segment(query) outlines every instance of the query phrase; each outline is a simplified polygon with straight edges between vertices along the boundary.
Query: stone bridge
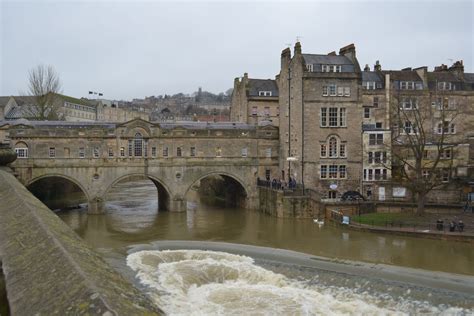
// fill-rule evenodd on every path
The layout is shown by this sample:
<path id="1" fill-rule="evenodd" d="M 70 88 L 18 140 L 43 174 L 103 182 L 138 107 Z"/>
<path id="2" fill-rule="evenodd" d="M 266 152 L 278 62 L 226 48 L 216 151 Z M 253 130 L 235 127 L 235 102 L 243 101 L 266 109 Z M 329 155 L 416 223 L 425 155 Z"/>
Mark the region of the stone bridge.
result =
<path id="1" fill-rule="evenodd" d="M 116 184 L 124 179 L 136 176 L 145 176 L 155 183 L 158 193 L 160 210 L 182 211 L 186 210 L 186 195 L 193 186 L 201 180 L 213 175 L 219 175 L 224 178 L 226 186 L 238 188 L 239 205 L 251 209 L 258 205 L 257 178 L 274 177 L 278 175 L 278 129 L 272 126 L 253 126 L 237 123 L 199 123 L 195 122 L 159 124 L 136 119 L 123 124 L 103 123 L 43 122 L 18 122 L 8 127 L 11 146 L 17 151 L 18 158 L 11 166 L 19 180 L 26 186 L 44 178 L 55 177 L 66 179 L 77 185 L 84 193 L 88 201 L 90 213 L 102 213 L 108 191 Z"/>

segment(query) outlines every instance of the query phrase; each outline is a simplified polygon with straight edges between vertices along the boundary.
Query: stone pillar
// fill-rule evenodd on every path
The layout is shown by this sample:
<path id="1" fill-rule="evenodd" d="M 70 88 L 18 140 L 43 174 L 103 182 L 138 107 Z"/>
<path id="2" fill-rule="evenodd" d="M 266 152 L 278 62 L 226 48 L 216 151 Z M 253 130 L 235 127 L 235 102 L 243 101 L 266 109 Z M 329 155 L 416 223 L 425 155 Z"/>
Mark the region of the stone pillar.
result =
<path id="1" fill-rule="evenodd" d="M 103 199 L 99 197 L 96 197 L 88 201 L 88 214 L 104 214 L 105 212 L 104 203 L 104 199 Z"/>
<path id="2" fill-rule="evenodd" d="M 172 212 L 185 212 L 187 209 L 187 202 L 185 198 L 179 197 L 174 197 L 170 202 L 170 209 L 168 209 Z"/>

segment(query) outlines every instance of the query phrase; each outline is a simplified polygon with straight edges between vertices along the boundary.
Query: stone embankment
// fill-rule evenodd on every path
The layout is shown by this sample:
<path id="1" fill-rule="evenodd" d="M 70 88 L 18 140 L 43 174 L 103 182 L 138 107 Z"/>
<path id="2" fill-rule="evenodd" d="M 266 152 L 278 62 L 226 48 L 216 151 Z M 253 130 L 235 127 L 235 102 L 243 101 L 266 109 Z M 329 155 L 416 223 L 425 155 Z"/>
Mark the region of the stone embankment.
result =
<path id="1" fill-rule="evenodd" d="M 10 311 L 11 315 L 159 315 L 163 312 L 111 267 L 50 210 L 30 193 L 5 167 L 0 167 L 0 253 Z"/>

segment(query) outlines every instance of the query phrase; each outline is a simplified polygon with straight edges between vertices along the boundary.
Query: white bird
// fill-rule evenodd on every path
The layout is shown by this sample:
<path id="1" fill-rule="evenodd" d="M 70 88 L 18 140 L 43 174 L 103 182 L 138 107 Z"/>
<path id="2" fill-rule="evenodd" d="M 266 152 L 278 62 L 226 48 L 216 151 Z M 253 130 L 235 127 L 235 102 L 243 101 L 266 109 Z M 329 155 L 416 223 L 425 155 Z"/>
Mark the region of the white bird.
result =
<path id="1" fill-rule="evenodd" d="M 319 225 L 320 226 L 324 225 L 324 220 L 314 219 L 313 218 L 313 222 Z"/>

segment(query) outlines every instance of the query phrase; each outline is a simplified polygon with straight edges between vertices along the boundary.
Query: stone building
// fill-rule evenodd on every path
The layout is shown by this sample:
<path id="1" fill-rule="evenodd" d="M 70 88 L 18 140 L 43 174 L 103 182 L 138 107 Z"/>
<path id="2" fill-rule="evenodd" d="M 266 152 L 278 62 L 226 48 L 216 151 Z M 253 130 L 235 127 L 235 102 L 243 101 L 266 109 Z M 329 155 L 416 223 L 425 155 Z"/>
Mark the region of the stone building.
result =
<path id="1" fill-rule="evenodd" d="M 249 124 L 253 124 L 257 125 L 263 122 L 270 123 L 274 126 L 279 126 L 279 91 L 275 80 L 267 79 L 256 79 L 248 78 L 248 74 L 246 72 L 242 78 L 243 79 L 235 78 L 231 102 L 231 114 L 230 112 L 231 121 L 242 122 Z"/>
<path id="2" fill-rule="evenodd" d="M 58 119 L 73 122 L 92 122 L 96 121 L 105 122 L 124 122 L 129 121 L 135 118 L 140 118 L 146 120 L 150 120 L 150 114 L 144 110 L 131 109 L 123 107 L 119 107 L 119 102 L 107 100 L 98 100 L 80 99 L 60 94 L 56 94 L 53 100 L 55 104 L 50 109 L 56 111 Z M 0 120 L 37 119 L 37 106 L 35 97 L 31 96 L 8 96 L 6 97 L 0 97 Z"/>
<path id="3" fill-rule="evenodd" d="M 276 78 L 278 101 L 279 105 L 280 171 L 271 177 L 287 179 L 289 175 L 306 187 L 317 191 L 323 199 L 338 199 L 345 191 L 359 191 L 365 196 L 376 200 L 411 199 L 410 194 L 396 171 L 399 166 L 392 163 L 410 147 L 409 138 L 420 129 L 415 126 L 420 123 L 426 135 L 423 163 L 428 167 L 440 156 L 436 172 L 441 184 L 427 196 L 430 202 L 458 200 L 472 189 L 474 174 L 474 74 L 465 73 L 462 61 L 458 61 L 450 67 L 442 65 L 431 71 L 424 67 L 395 70 L 383 70 L 378 60 L 372 71 L 368 65 L 361 72 L 354 44 L 341 48 L 338 54 L 307 54 L 302 52 L 301 43 L 295 44 L 293 57 L 289 48 L 282 51 L 280 71 Z M 259 114 L 252 122 L 251 88 L 253 81 L 245 74 L 241 80 L 235 78 L 231 114 L 231 120 L 259 123 Z M 417 123 L 415 113 L 424 119 Z M 428 170 L 423 170 L 423 175 L 428 178 Z M 439 155 L 440 143 L 445 145 Z"/>
<path id="4" fill-rule="evenodd" d="M 326 55 L 302 53 L 301 43 L 295 45 L 293 57 L 289 48 L 282 51 L 281 58 L 281 69 L 277 79 L 279 90 L 280 120 L 280 177 L 287 179 L 289 175 L 298 182 L 304 182 L 305 187 L 318 191 L 323 199 L 338 199 L 345 191 L 359 190 L 362 161 L 362 130 L 361 73 L 354 45 L 341 48 L 338 55 L 334 52 Z"/>

